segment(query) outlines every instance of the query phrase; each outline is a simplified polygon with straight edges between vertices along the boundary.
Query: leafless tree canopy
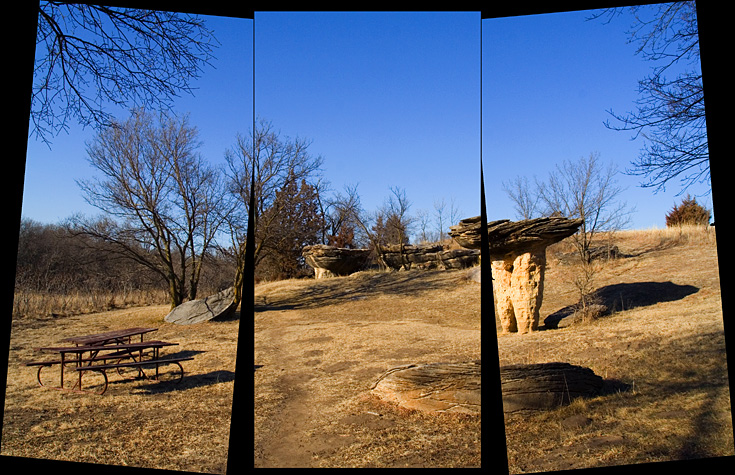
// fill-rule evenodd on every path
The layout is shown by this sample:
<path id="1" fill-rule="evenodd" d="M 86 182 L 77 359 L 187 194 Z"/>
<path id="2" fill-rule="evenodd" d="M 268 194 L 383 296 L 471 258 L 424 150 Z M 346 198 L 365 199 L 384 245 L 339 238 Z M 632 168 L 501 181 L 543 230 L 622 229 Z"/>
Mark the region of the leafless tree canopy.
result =
<path id="1" fill-rule="evenodd" d="M 705 110 L 695 1 L 687 1 L 650 6 L 628 7 L 635 18 L 630 31 L 630 42 L 638 45 L 636 53 L 654 64 L 652 74 L 639 81 L 639 98 L 635 103 L 638 110 L 622 114 L 609 111 L 616 121 L 606 123 L 607 127 L 616 130 L 632 131 L 645 139 L 643 149 L 628 173 L 647 177 L 642 186 L 662 190 L 671 179 L 680 178 L 682 192 L 694 183 L 707 183 L 710 187 L 709 151 L 706 130 Z M 624 8 L 611 8 L 596 14 L 593 18 L 606 18 L 611 21 L 622 12 Z"/>
<path id="2" fill-rule="evenodd" d="M 52 136 L 69 127 L 69 122 L 73 117 L 84 126 L 109 126 L 113 120 L 111 114 L 105 111 L 105 106 L 109 104 L 150 109 L 167 110 L 172 98 L 184 92 L 192 92 L 191 81 L 198 78 L 204 67 L 212 58 L 216 40 L 200 18 L 176 13 L 49 1 L 41 1 L 39 9 L 31 114 L 31 134 L 49 143 Z"/>
<path id="3" fill-rule="evenodd" d="M 144 265 L 156 272 L 168 283 L 172 306 L 178 305 L 186 299 L 195 299 L 204 255 L 209 248 L 226 214 L 226 189 L 220 182 L 220 174 L 204 162 L 197 150 L 199 146 L 197 129 L 189 126 L 187 119 L 162 114 L 157 124 L 151 115 L 138 110 L 126 121 L 103 130 L 88 147 L 89 162 L 102 176 L 94 179 L 78 182 L 87 201 L 105 213 L 107 218 L 95 221 L 78 218 L 74 224 L 78 230 L 115 246 L 119 253 Z"/>
<path id="4" fill-rule="evenodd" d="M 300 138 L 292 139 L 280 136 L 270 122 L 261 119 L 255 124 L 255 128 L 247 137 L 239 136 L 236 145 L 226 153 L 230 191 L 236 198 L 235 208 L 228 214 L 227 222 L 232 240 L 232 249 L 238 270 L 235 282 L 235 289 L 241 288 L 244 269 L 245 247 L 245 235 L 247 230 L 250 192 L 253 175 L 255 179 L 255 207 L 254 211 L 255 231 L 254 262 L 257 267 L 268 254 L 267 249 L 272 249 L 281 238 L 283 229 L 280 224 L 289 210 L 294 212 L 293 202 L 286 199 L 289 195 L 285 191 L 301 184 L 302 195 L 296 194 L 292 198 L 308 196 L 310 200 L 316 199 L 304 185 L 310 187 L 309 181 L 317 175 L 323 161 L 322 156 L 312 156 L 308 151 L 309 141 Z M 236 290 L 236 300 L 240 296 Z"/>
<path id="5" fill-rule="evenodd" d="M 592 153 L 587 157 L 583 157 L 575 161 L 566 160 L 550 173 L 547 182 L 537 182 L 539 199 L 545 208 L 545 215 L 559 215 L 571 218 L 580 218 L 585 219 L 578 233 L 572 236 L 582 259 L 589 260 L 590 248 L 597 232 L 621 230 L 628 222 L 631 211 L 625 202 L 619 201 L 624 190 L 619 186 L 615 177 L 619 173 L 613 164 L 603 165 L 597 153 Z"/>

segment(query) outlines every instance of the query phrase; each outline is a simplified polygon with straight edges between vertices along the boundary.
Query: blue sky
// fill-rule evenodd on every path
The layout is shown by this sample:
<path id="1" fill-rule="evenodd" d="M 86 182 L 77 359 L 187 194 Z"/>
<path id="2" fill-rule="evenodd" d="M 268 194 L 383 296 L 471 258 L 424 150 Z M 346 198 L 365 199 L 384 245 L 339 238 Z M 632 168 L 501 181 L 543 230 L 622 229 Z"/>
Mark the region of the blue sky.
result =
<path id="1" fill-rule="evenodd" d="M 392 186 L 404 187 L 414 210 L 432 210 L 435 199 L 453 200 L 465 218 L 479 214 L 480 95 L 480 13 L 313 13 L 255 12 L 256 61 L 255 111 L 284 136 L 311 139 L 310 153 L 324 157 L 323 174 L 335 191 L 357 183 L 364 207 L 371 211 L 382 204 Z M 634 55 L 634 46 L 626 43 L 627 18 L 620 18 L 607 26 L 600 21 L 586 21 L 587 11 L 482 20 L 482 141 L 489 219 L 516 218 L 512 203 L 502 190 L 501 183 L 519 175 L 544 177 L 560 161 L 599 153 L 602 162 L 614 162 L 623 171 L 638 154 L 643 142 L 630 140 L 630 133 L 605 129 L 608 108 L 621 113 L 633 109 L 638 80 L 648 73 L 651 65 Z M 203 155 L 214 163 L 224 162 L 224 150 L 233 146 L 237 133 L 246 134 L 252 123 L 252 20 L 209 16 L 208 24 L 222 44 L 216 52 L 215 69 L 206 69 L 194 97 L 184 96 L 173 107 L 179 113 L 190 113 L 190 123 L 199 128 Z M 85 158 L 85 144 L 95 132 L 72 127 L 71 134 L 56 137 L 50 151 L 45 144 L 29 140 L 22 215 L 42 222 L 55 223 L 77 212 L 97 214 L 83 199 L 74 180 L 94 176 Z M 627 188 L 623 199 L 636 207 L 631 228 L 665 227 L 664 215 L 681 199 L 677 182 L 660 194 L 637 186 L 642 178 L 620 175 L 619 183 Z M 691 194 L 703 194 L 707 188 L 694 187 Z M 708 195 L 698 200 L 711 208 Z"/>
<path id="2" fill-rule="evenodd" d="M 486 174 L 486 198 L 488 202 L 488 219 L 513 218 L 513 207 L 498 184 L 520 176 L 543 179 L 563 160 L 576 160 L 597 152 L 602 163 L 612 163 L 622 171 L 629 169 L 643 145 L 642 138 L 632 140 L 632 132 L 610 130 L 603 125 L 605 121 L 616 123 L 607 110 L 620 114 L 635 110 L 634 102 L 638 97 L 638 81 L 650 73 L 652 64 L 635 55 L 635 45 L 627 43 L 630 18 L 625 15 L 606 25 L 602 20 L 587 21 L 592 12 L 567 12 L 483 20 L 483 151 Z M 674 178 L 664 190 L 654 194 L 653 188 L 640 188 L 643 177 L 621 174 L 617 176 L 618 184 L 626 190 L 620 198 L 637 210 L 631 217 L 630 229 L 665 227 L 665 214 L 682 200 L 680 183 Z M 691 186 L 687 191 L 694 195 L 706 194 L 708 186 Z M 698 202 L 712 209 L 711 195 L 697 197 Z"/>

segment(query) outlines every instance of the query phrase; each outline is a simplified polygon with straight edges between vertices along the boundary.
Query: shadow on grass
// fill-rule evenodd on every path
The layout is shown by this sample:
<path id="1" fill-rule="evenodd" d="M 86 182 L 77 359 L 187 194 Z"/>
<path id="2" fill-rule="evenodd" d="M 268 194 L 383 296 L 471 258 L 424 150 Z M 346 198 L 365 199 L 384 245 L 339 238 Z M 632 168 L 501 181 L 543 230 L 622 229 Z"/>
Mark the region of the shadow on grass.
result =
<path id="1" fill-rule="evenodd" d="M 224 370 L 219 370 L 201 374 L 191 374 L 185 373 L 183 378 L 180 382 L 170 381 L 152 381 L 149 383 L 138 386 L 136 389 L 144 394 L 157 394 L 178 391 L 183 391 L 198 387 L 213 386 L 211 385 L 234 381 L 236 372 Z"/>
<path id="2" fill-rule="evenodd" d="M 467 273 L 463 271 L 447 271 L 411 270 L 407 271 L 356 274 L 351 276 L 309 281 L 309 285 L 299 286 L 295 289 L 272 295 L 267 294 L 256 297 L 255 311 L 278 310 L 290 310 L 302 308 L 314 308 L 326 305 L 362 299 L 378 295 L 395 295 L 416 296 L 428 292 L 454 289 Z"/>
<path id="3" fill-rule="evenodd" d="M 593 295 L 593 299 L 603 305 L 606 309 L 602 315 L 608 315 L 615 312 L 653 305 L 657 303 L 674 301 L 682 299 L 699 291 L 697 287 L 690 285 L 681 285 L 668 282 L 649 282 L 621 283 L 606 286 L 596 290 Z M 544 319 L 544 326 L 540 329 L 555 329 L 563 319 L 572 315 L 578 307 L 578 303 L 563 308 L 551 314 Z"/>

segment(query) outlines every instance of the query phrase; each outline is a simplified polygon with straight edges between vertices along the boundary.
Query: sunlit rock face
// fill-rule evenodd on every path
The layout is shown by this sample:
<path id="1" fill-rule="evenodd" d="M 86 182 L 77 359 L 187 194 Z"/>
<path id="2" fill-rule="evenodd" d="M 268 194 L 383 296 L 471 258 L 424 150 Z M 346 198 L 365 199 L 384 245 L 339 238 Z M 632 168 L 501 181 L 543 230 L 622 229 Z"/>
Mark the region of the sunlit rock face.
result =
<path id="1" fill-rule="evenodd" d="M 547 217 L 519 221 L 501 220 L 488 222 L 488 239 L 493 281 L 493 289 L 496 302 L 496 312 L 504 332 L 514 332 L 527 333 L 538 329 L 543 293 L 544 274 L 546 263 L 545 251 L 548 246 L 574 234 L 582 223 L 583 219 L 570 219 L 562 217 Z M 481 229 L 480 216 L 461 220 L 458 225 L 450 227 L 450 235 L 461 245 L 470 249 L 481 249 Z"/>
<path id="2" fill-rule="evenodd" d="M 349 275 L 362 269 L 365 265 L 371 251 L 367 249 L 350 249 L 324 245 L 313 245 L 304 247 L 302 254 L 306 263 L 315 270 L 315 278 L 323 278 Z"/>

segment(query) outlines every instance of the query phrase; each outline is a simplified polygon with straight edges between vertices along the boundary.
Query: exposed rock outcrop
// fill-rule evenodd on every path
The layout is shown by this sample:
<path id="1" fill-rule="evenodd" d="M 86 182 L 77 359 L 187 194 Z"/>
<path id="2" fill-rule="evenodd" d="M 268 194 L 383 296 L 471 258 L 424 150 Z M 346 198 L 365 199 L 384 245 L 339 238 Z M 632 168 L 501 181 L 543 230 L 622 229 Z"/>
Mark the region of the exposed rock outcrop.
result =
<path id="1" fill-rule="evenodd" d="M 544 217 L 513 222 L 506 219 L 487 222 L 490 255 L 495 259 L 503 258 L 507 254 L 520 254 L 546 248 L 550 245 L 574 234 L 582 223 L 583 219 L 570 219 L 562 217 Z M 481 244 L 480 229 L 480 216 L 461 220 L 457 226 L 451 226 L 449 234 L 462 246 L 469 249 L 480 249 Z"/>
<path id="2" fill-rule="evenodd" d="M 534 411 L 550 409 L 568 404 L 573 400 L 579 397 L 593 397 L 599 395 L 603 388 L 603 379 L 588 368 L 561 362 L 511 365 L 500 367 L 502 393 L 504 412 L 509 413 L 523 411 Z"/>
<path id="3" fill-rule="evenodd" d="M 497 314 L 504 332 L 515 332 L 526 333 L 538 329 L 543 293 L 544 274 L 546 263 L 546 247 L 574 234 L 582 223 L 583 219 L 570 219 L 562 217 L 546 217 L 514 222 L 506 219 L 488 222 L 488 238 Z M 473 249 L 481 249 L 480 216 L 461 220 L 458 225 L 450 227 L 450 234 L 461 246 Z"/>
<path id="4" fill-rule="evenodd" d="M 392 368 L 381 376 L 371 389 L 383 399 L 397 404 L 405 408 L 420 410 L 425 412 L 481 414 L 481 361 L 475 361 L 452 363 L 410 364 Z"/>
<path id="5" fill-rule="evenodd" d="M 337 276 L 343 276 L 351 274 L 360 270 L 366 265 L 370 252 L 368 249 L 352 249 L 323 245 L 313 245 L 304 247 L 302 254 L 306 263 L 315 270 L 315 278 L 323 278 Z"/>
<path id="6" fill-rule="evenodd" d="M 388 266 L 395 270 L 411 268 L 428 269 L 462 269 L 479 264 L 480 250 L 462 249 L 458 249 L 444 250 L 441 245 L 404 245 L 402 253 L 400 245 L 390 245 L 383 248 L 384 253 L 383 256 L 385 261 Z"/>
<path id="7" fill-rule="evenodd" d="M 191 324 L 198 323 L 218 318 L 225 318 L 235 310 L 236 305 L 234 301 L 234 286 L 202 299 L 191 300 L 175 307 L 169 314 L 164 317 L 165 322 L 180 324 Z"/>

